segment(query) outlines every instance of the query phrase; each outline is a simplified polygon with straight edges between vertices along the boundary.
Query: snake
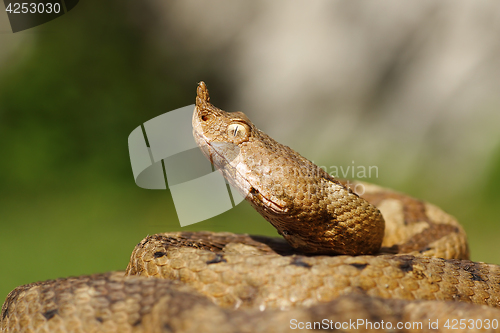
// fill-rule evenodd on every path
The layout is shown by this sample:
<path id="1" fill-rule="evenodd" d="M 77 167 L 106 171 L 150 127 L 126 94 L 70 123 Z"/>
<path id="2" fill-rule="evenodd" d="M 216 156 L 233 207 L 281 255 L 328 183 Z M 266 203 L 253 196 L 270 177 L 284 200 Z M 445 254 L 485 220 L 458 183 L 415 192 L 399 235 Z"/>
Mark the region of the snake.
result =
<path id="1" fill-rule="evenodd" d="M 199 82 L 192 122 L 194 139 L 203 153 L 233 187 L 275 228 L 282 238 L 222 232 L 172 232 L 147 236 L 135 246 L 126 270 L 37 282 L 17 287 L 6 298 L 0 314 L 0 332 L 278 332 L 318 330 L 385 332 L 414 332 L 419 331 L 450 332 L 481 331 L 500 332 L 500 266 L 470 261 L 466 234 L 456 219 L 433 204 L 370 183 L 337 179 L 290 148 L 277 142 L 260 130 L 241 112 L 226 112 L 212 105 L 206 84 Z"/>

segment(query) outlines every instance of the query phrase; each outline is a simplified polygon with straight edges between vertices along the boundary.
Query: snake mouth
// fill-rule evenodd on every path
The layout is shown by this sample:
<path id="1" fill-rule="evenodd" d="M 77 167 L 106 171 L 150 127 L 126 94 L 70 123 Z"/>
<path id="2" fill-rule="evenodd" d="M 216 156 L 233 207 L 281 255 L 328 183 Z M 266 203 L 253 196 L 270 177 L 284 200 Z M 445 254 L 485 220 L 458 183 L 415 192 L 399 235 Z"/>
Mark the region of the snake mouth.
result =
<path id="1" fill-rule="evenodd" d="M 249 200 L 252 202 L 261 202 L 263 206 L 277 214 L 285 213 L 286 209 L 281 205 L 268 198 L 242 174 L 239 169 L 230 163 L 236 158 L 238 154 L 235 154 L 234 158 L 230 160 L 216 147 L 210 142 L 206 136 L 200 133 L 193 127 L 193 132 L 195 140 L 203 153 L 209 160 L 235 188 L 237 188 L 241 195 L 247 199 L 251 196 L 254 200 Z M 220 143 L 223 144 L 234 146 L 239 149 L 235 144 L 224 142 Z"/>

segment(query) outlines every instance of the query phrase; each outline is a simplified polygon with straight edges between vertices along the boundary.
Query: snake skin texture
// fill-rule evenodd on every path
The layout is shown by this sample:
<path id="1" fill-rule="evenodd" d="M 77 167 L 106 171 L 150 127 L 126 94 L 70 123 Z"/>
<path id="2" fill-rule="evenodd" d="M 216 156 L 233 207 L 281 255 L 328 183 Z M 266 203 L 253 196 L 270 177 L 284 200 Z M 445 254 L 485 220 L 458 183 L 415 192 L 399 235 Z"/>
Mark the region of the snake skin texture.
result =
<path id="1" fill-rule="evenodd" d="M 464 320 L 491 326 L 500 315 L 500 267 L 466 260 L 433 258 L 420 255 L 400 254 L 386 254 L 355 256 L 309 256 L 301 254 L 282 239 L 268 237 L 206 232 L 178 232 L 148 236 L 135 247 L 126 271 L 39 282 L 19 287 L 10 293 L 3 305 L 0 320 L 0 332 L 268 332 L 288 332 L 311 325 L 333 330 L 336 325 L 344 325 L 352 331 L 416 332 L 429 330 L 430 323 L 438 323 L 434 332 L 450 332 L 444 325 L 448 322 Z M 452 330 L 459 332 L 483 331 L 498 332 L 498 329 L 477 330 L 468 327 Z"/>
<path id="2" fill-rule="evenodd" d="M 125 271 L 44 281 L 17 287 L 6 298 L 0 316 L 0 332 L 59 332 L 63 333 L 104 332 L 296 332 L 317 330 L 355 332 L 500 332 L 500 266 L 470 261 L 465 231 L 454 218 L 433 205 L 394 191 L 363 182 L 337 180 L 289 148 L 278 143 L 257 129 L 243 113 L 227 113 L 210 104 L 207 87 L 202 81 L 198 87 L 193 123 L 194 135 L 203 152 L 264 218 L 274 226 L 283 238 L 208 232 L 176 232 L 147 236 L 135 248 Z"/>

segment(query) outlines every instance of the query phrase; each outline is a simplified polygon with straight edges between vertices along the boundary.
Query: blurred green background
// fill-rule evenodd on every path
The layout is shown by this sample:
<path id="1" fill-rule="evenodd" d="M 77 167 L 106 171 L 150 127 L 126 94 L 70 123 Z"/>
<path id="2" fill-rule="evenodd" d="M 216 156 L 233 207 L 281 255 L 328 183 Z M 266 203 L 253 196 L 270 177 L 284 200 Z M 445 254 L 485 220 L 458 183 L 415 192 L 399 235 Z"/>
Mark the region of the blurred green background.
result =
<path id="1" fill-rule="evenodd" d="M 435 203 L 462 221 L 470 238 L 473 260 L 500 264 L 498 245 L 500 230 L 497 208 L 500 201 L 500 159 L 498 47 L 490 47 L 471 64 L 464 59 L 476 38 L 483 29 L 498 37 L 499 28 L 488 24 L 496 19 L 483 16 L 496 10 L 480 7 L 473 11 L 458 1 L 455 17 L 443 15 L 448 7 L 436 8 L 428 2 L 410 2 L 403 8 L 396 2 L 386 2 L 386 8 L 344 1 L 311 6 L 304 2 L 275 5 L 263 2 L 233 4 L 225 0 L 199 7 L 193 1 L 155 2 L 82 1 L 70 13 L 39 27 L 12 35 L 3 17 L 0 45 L 0 247 L 0 299 L 18 285 L 46 279 L 124 269 L 135 244 L 148 234 L 179 230 L 226 231 L 276 235 L 274 229 L 245 203 L 219 216 L 185 228 L 180 228 L 169 191 L 143 190 L 134 184 L 126 142 L 130 132 L 142 123 L 165 112 L 194 103 L 197 82 L 204 80 L 208 85 L 214 104 L 229 111 L 243 110 L 264 131 L 322 165 L 378 165 L 379 177 L 368 180 Z M 461 50 L 446 46 L 437 36 L 447 33 L 456 20 L 466 28 L 479 27 L 461 41 Z M 456 77 L 466 67 L 474 75 Z M 403 10 L 409 15 L 382 16 Z M 319 38 L 329 30 L 328 41 Z M 348 48 L 350 53 L 332 56 Z M 450 95 L 452 85 L 461 86 Z M 334 51 L 323 49 L 330 43 Z M 431 85 L 440 81 L 439 90 Z"/>

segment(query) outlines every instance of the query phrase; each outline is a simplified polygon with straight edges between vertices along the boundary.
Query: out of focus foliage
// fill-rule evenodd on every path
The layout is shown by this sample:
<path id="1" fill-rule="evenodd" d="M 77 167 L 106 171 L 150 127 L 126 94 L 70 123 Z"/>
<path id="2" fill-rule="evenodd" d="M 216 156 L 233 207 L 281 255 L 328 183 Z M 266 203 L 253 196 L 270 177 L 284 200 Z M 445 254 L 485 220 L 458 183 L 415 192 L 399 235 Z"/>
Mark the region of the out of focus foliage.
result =
<path id="1" fill-rule="evenodd" d="M 1 73 L 0 92 L 0 130 L 6 139 L 0 142 L 3 162 L 0 166 L 0 178 L 5 189 L 17 191 L 38 189 L 43 192 L 49 191 L 61 181 L 76 182 L 91 175 L 81 173 L 88 168 L 91 174 L 99 173 L 107 178 L 123 181 L 130 180 L 127 145 L 124 139 L 132 129 L 152 117 L 172 109 L 192 103 L 196 80 L 191 80 L 177 71 L 179 59 L 169 57 L 168 53 L 160 55 L 130 20 L 124 7 L 114 2 L 99 2 L 92 4 L 82 4 L 78 6 L 78 15 L 68 15 L 36 29 L 36 42 L 20 61 L 10 60 L 10 66 Z"/>

